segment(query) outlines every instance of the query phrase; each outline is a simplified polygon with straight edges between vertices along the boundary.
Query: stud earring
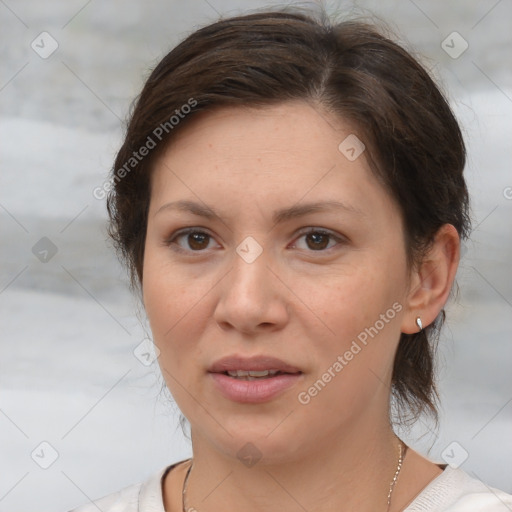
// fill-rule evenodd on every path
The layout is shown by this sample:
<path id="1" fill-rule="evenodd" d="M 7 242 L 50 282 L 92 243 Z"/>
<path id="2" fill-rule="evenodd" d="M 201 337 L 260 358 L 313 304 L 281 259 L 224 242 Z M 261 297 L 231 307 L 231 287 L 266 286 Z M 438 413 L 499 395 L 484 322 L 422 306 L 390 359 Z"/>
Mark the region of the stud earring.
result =
<path id="1" fill-rule="evenodd" d="M 420 333 L 423 329 L 421 318 L 418 316 L 416 319 L 416 323 L 419 329 L 419 331 Z"/>

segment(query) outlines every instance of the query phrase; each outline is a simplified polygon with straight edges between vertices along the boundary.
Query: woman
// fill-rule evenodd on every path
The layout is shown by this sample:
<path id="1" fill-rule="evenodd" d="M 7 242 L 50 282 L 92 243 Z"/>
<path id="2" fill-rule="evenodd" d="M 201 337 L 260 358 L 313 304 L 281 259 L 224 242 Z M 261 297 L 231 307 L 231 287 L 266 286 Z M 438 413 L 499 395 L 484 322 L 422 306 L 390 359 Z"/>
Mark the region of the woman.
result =
<path id="1" fill-rule="evenodd" d="M 427 73 L 406 51 L 365 24 L 350 21 L 334 25 L 307 15 L 273 11 L 223 20 L 194 32 L 162 60 L 148 79 L 131 117 L 124 143 L 116 158 L 108 203 L 112 236 L 130 270 L 134 287 L 140 287 L 165 382 L 191 427 L 193 458 L 167 467 L 149 480 L 74 510 L 166 512 L 235 510 L 326 511 L 504 511 L 512 508 L 512 496 L 488 487 L 460 470 L 425 459 L 397 437 L 392 427 L 402 418 L 437 412 L 432 353 L 458 266 L 460 241 L 469 235 L 468 194 L 464 179 L 465 149 L 460 130 L 449 106 Z"/>

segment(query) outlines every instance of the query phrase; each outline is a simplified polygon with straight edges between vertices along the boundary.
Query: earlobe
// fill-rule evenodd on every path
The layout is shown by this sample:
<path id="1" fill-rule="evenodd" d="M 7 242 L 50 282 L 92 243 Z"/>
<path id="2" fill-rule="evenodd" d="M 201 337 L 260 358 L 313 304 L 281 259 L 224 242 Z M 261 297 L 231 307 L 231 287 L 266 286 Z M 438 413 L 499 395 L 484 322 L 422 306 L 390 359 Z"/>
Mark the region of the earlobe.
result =
<path id="1" fill-rule="evenodd" d="M 406 310 L 401 328 L 402 332 L 408 334 L 417 333 L 432 323 L 443 308 L 449 296 L 455 277 L 459 261 L 460 240 L 456 228 L 450 224 L 445 224 L 438 231 L 431 246 L 420 265 L 413 273 L 411 284 L 406 302 Z"/>

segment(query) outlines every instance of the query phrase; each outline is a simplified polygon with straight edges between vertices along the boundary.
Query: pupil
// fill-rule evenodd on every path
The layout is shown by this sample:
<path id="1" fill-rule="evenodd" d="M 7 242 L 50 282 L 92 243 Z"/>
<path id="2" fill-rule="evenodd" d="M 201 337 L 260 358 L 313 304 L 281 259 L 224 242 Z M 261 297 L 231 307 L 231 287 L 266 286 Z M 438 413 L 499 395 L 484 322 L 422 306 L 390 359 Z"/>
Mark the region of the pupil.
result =
<path id="1" fill-rule="evenodd" d="M 201 249 L 205 247 L 204 241 L 205 242 L 209 236 L 210 235 L 208 235 L 204 233 L 191 233 L 193 234 L 189 234 L 189 246 L 193 249 Z"/>
<path id="2" fill-rule="evenodd" d="M 308 243 L 308 248 L 317 249 L 322 249 L 326 247 L 327 247 L 328 243 L 328 235 L 327 235 L 320 233 L 311 233 L 307 235 L 306 239 L 309 240 L 313 240 L 314 243 L 312 248 Z M 322 239 L 324 242 L 326 243 L 322 243 Z"/>

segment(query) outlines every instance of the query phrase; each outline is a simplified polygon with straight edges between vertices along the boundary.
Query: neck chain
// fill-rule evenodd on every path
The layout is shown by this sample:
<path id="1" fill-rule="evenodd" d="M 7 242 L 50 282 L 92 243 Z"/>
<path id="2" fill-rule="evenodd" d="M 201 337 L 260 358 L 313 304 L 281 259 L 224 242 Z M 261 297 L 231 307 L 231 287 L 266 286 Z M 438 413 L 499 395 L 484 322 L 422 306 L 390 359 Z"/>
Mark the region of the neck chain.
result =
<path id="1" fill-rule="evenodd" d="M 403 444 L 403 442 L 399 439 L 399 455 L 397 467 L 394 475 L 392 481 L 391 481 L 387 499 L 387 508 L 386 512 L 389 512 L 391 504 L 391 498 L 402 467 L 403 457 L 407 449 L 407 446 Z M 405 446 L 405 448 L 402 447 Z"/>
<path id="2" fill-rule="evenodd" d="M 389 512 L 391 504 L 391 498 L 402 467 L 404 457 L 407 447 L 400 439 L 399 442 L 399 453 L 398 462 L 395 473 L 392 480 L 390 484 L 389 490 L 387 498 L 387 507 L 386 512 Z M 183 512 L 198 512 L 193 507 L 189 508 L 187 505 L 186 495 L 188 479 L 193 465 L 193 461 L 186 474 L 183 487 L 182 500 L 182 508 Z"/>

